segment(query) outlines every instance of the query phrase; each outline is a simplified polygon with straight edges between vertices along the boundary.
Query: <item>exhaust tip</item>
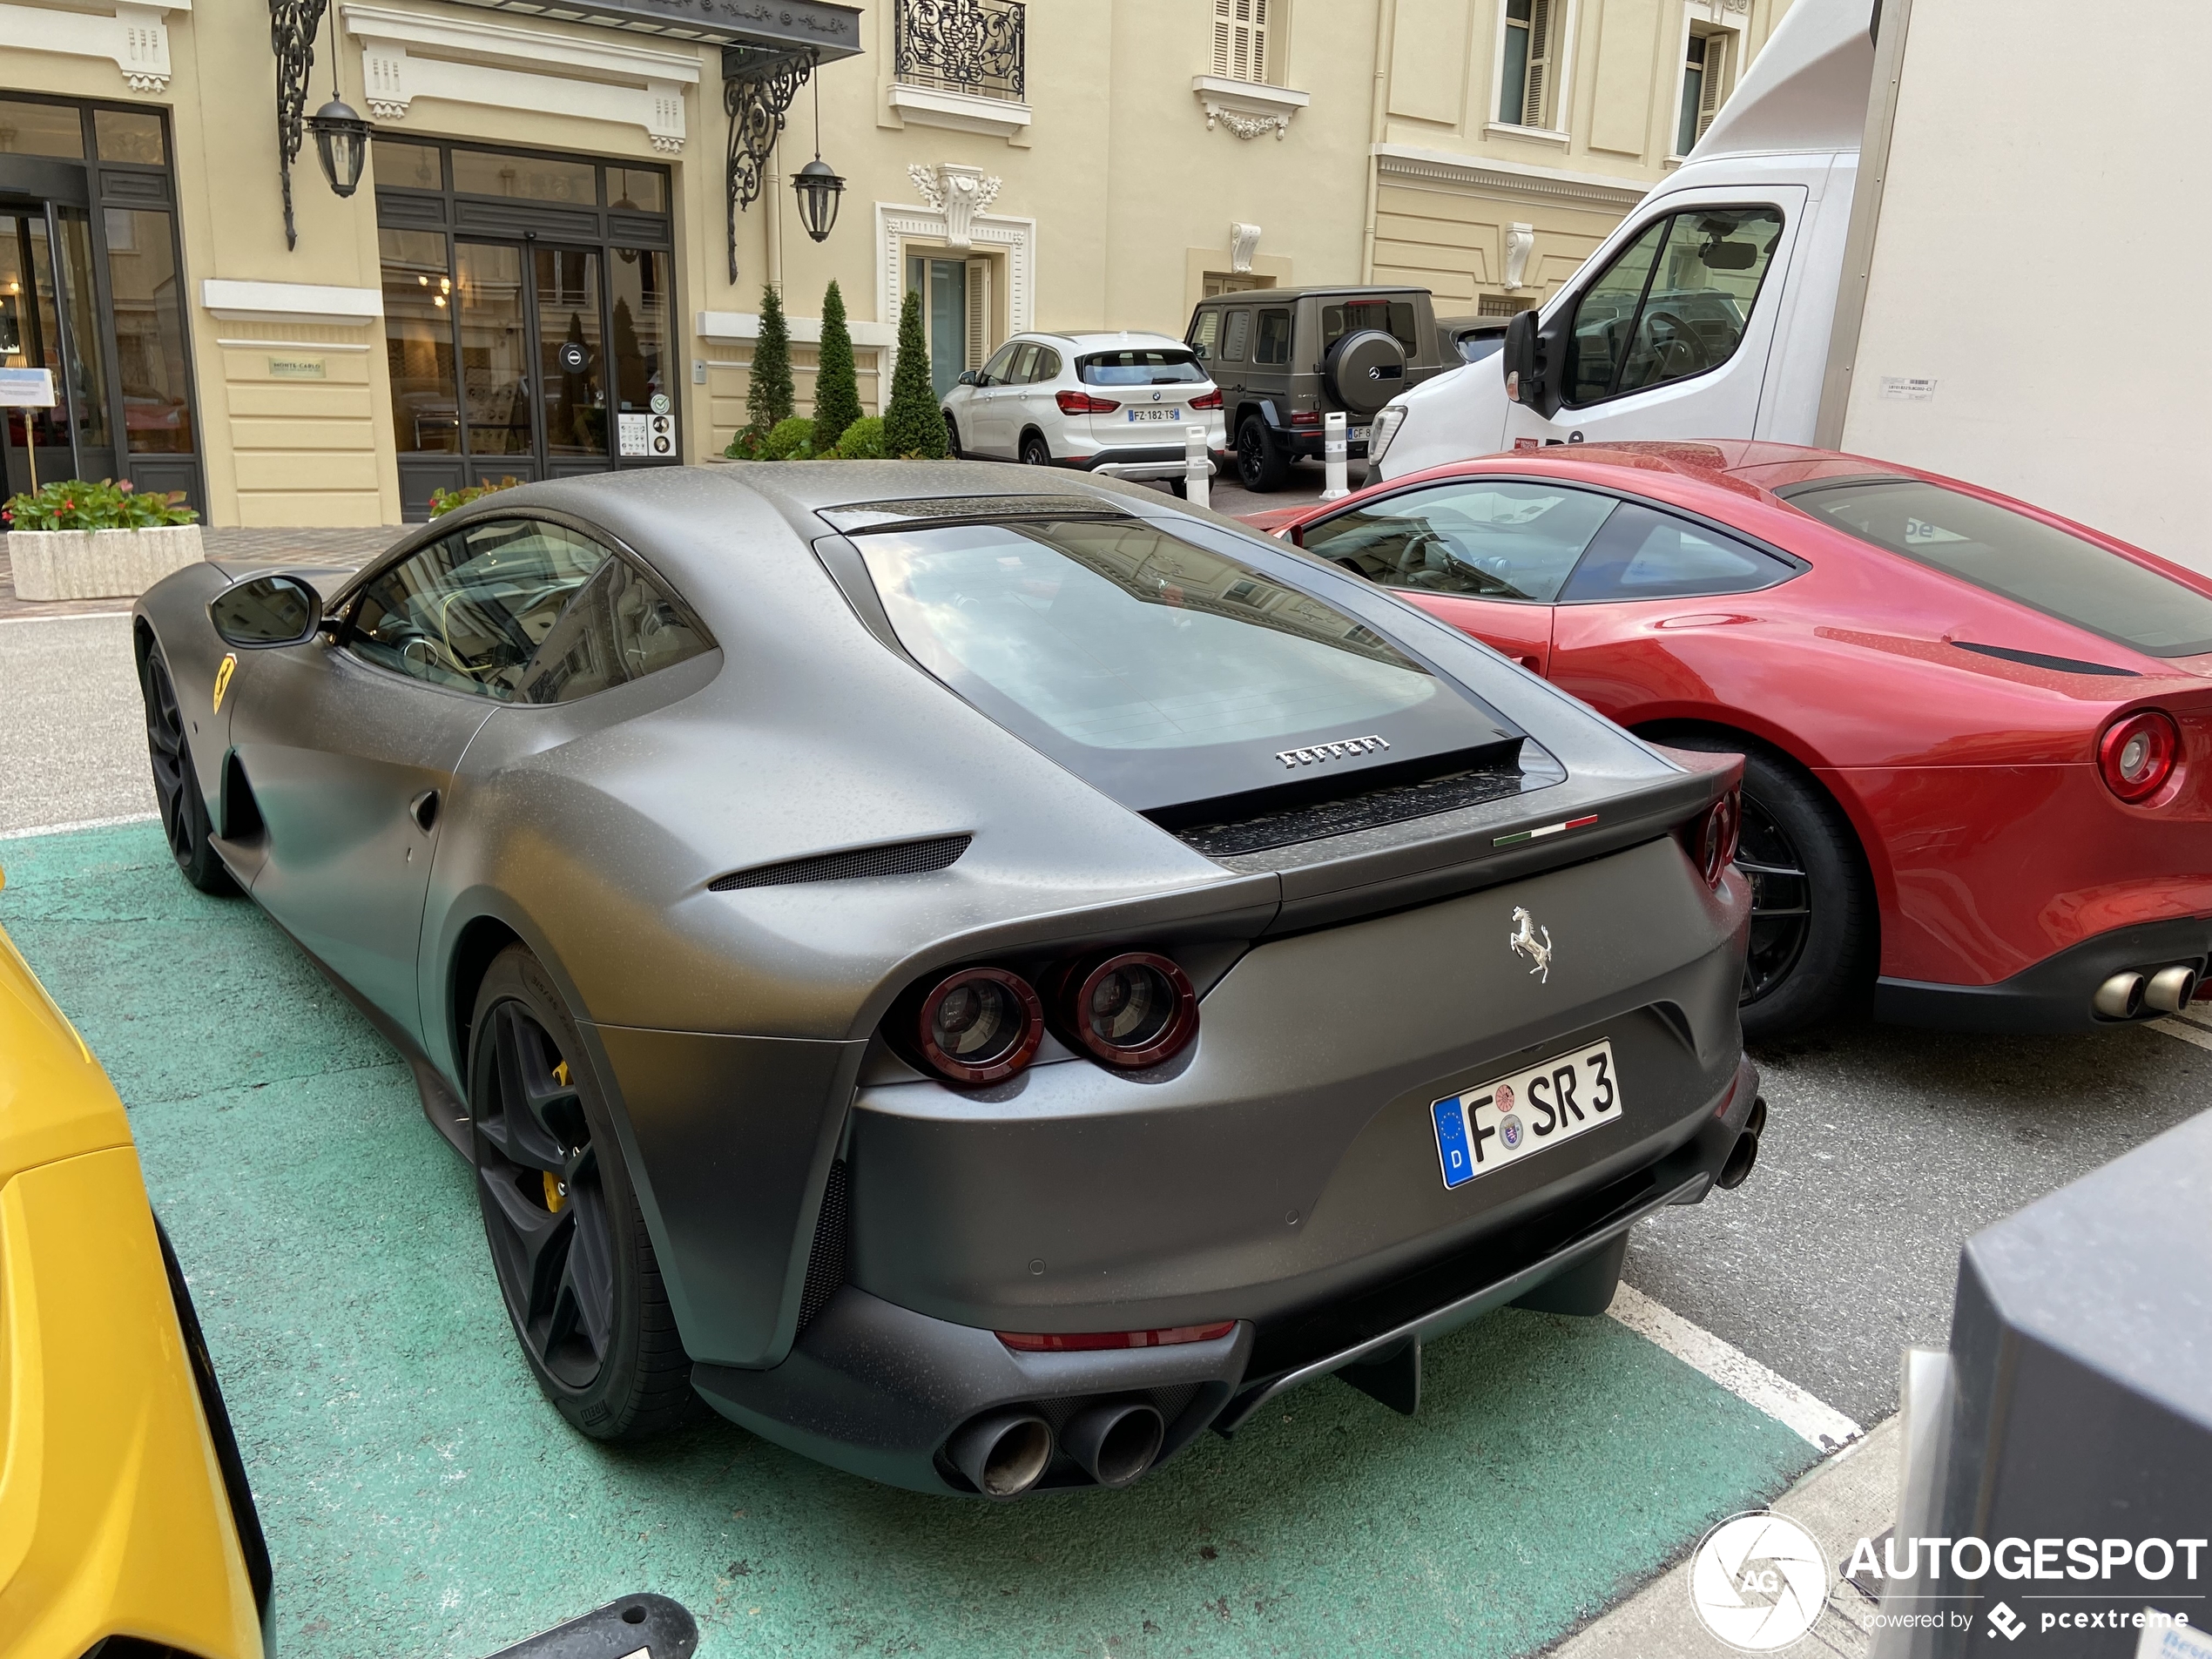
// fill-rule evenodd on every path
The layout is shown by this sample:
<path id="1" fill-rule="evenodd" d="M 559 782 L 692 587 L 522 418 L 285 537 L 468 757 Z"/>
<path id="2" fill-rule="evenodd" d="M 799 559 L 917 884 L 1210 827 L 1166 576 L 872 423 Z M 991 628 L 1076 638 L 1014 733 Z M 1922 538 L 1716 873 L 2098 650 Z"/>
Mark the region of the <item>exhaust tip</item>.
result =
<path id="1" fill-rule="evenodd" d="M 2142 995 L 2142 1004 L 2161 1013 L 2175 1014 L 2186 1008 L 2195 995 L 2198 976 L 2195 969 L 2187 966 L 2175 966 L 2162 969 L 2151 975 Z"/>
<path id="2" fill-rule="evenodd" d="M 1034 1413 L 1015 1410 L 991 1413 L 970 1422 L 955 1433 L 946 1450 L 955 1467 L 984 1496 L 999 1501 L 1011 1500 L 1028 1491 L 1042 1476 L 1053 1455 L 1053 1435 L 1045 1420 Z"/>
<path id="3" fill-rule="evenodd" d="M 2146 981 L 2142 974 L 2124 970 L 2109 977 L 2099 987 L 2093 998 L 2093 1009 L 2101 1017 L 2115 1020 L 2131 1019 L 2139 1012 L 2143 1003 Z"/>
<path id="4" fill-rule="evenodd" d="M 1733 1190 L 1742 1184 L 1754 1168 L 1758 1149 L 1759 1136 L 1747 1130 L 1739 1135 L 1714 1184 L 1722 1190 Z"/>
<path id="5" fill-rule="evenodd" d="M 1132 1483 L 1150 1467 L 1160 1452 L 1165 1428 L 1158 1410 L 1141 1401 L 1096 1406 L 1079 1414 L 1067 1426 L 1065 1448 L 1084 1471 L 1103 1487 L 1121 1487 Z"/>
<path id="6" fill-rule="evenodd" d="M 1768 1118 L 1768 1104 L 1762 1095 L 1756 1097 L 1751 1109 L 1747 1117 L 1744 1128 L 1746 1132 L 1755 1137 L 1763 1135 Z"/>

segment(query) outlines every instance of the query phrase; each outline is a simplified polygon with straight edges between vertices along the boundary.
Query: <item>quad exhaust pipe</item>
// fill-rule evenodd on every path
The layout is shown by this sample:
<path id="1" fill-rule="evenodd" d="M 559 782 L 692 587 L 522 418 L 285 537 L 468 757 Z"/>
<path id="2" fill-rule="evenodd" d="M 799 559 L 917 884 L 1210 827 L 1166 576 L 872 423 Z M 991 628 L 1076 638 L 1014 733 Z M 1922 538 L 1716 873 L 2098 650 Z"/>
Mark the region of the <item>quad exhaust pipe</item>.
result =
<path id="1" fill-rule="evenodd" d="M 2100 985 L 2093 998 L 2093 1008 L 2099 1016 L 2112 1020 L 2133 1019 L 2147 1009 L 2162 1014 L 2178 1014 L 2195 997 L 2198 979 L 2196 969 L 2184 964 L 2150 971 L 2127 970 L 2113 974 Z"/>
<path id="2" fill-rule="evenodd" d="M 1055 1445 L 1052 1432 L 1043 1418 L 1032 1412 L 1016 1409 L 988 1413 L 963 1426 L 948 1443 L 946 1451 L 959 1471 L 986 1497 L 1002 1501 L 1018 1497 L 1035 1484 L 1051 1461 Z"/>

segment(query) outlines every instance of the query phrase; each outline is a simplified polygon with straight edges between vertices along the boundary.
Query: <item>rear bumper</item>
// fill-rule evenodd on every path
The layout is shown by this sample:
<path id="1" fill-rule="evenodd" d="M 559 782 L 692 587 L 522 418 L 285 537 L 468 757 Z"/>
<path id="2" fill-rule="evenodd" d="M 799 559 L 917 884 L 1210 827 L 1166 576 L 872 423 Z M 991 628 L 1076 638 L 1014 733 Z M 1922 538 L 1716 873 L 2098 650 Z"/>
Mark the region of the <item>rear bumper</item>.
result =
<path id="1" fill-rule="evenodd" d="M 1933 1028 L 2018 1034 L 2081 1032 L 2125 1022 L 2101 1018 L 2091 1008 L 2096 988 L 2114 974 L 2187 964 L 2202 974 L 2212 962 L 2212 917 L 2178 919 L 2114 929 L 2079 942 L 2001 981 L 1983 985 L 1958 985 L 1884 977 L 1876 983 L 1875 1017 L 1891 1023 Z"/>
<path id="2" fill-rule="evenodd" d="M 1702 1201 L 1742 1136 L 1758 1088 L 1756 1069 L 1741 1061 L 1725 1087 L 1667 1151 L 1519 1221 L 1493 1228 L 1445 1257 L 1353 1295 L 1263 1321 L 1240 1320 L 1225 1338 L 1167 1347 L 1097 1352 L 1015 1353 L 989 1331 L 930 1317 L 846 1285 L 806 1328 L 785 1363 L 766 1371 L 698 1366 L 693 1384 L 720 1413 L 779 1445 L 865 1477 L 924 1493 L 973 1494 L 944 1453 L 955 1430 L 982 1414 L 1012 1407 L 1034 1408 L 1057 1429 L 1086 1404 L 1103 1398 L 1143 1398 L 1158 1406 L 1168 1429 L 1157 1461 L 1174 1457 L 1209 1426 L 1227 1435 L 1264 1403 L 1302 1384 L 1450 1332 L 1533 1292 L 1617 1245 L 1638 1220 L 1662 1207 Z M 1089 1480 L 1062 1454 L 1040 1484 L 1041 1490 L 1086 1487 Z"/>

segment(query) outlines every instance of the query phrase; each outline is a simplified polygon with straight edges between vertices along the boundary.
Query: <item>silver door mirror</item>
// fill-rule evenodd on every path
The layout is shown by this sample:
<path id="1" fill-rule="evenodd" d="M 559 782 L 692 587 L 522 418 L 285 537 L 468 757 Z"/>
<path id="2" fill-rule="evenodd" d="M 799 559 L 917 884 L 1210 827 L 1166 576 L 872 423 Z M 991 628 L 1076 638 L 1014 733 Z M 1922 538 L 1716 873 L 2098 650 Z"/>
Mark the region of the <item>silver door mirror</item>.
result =
<path id="1" fill-rule="evenodd" d="M 208 611 L 212 627 L 226 644 L 241 649 L 268 649 L 300 644 L 315 637 L 323 617 L 322 600 L 313 587 L 300 578 L 280 573 L 245 579 L 220 591 L 209 602 Z"/>

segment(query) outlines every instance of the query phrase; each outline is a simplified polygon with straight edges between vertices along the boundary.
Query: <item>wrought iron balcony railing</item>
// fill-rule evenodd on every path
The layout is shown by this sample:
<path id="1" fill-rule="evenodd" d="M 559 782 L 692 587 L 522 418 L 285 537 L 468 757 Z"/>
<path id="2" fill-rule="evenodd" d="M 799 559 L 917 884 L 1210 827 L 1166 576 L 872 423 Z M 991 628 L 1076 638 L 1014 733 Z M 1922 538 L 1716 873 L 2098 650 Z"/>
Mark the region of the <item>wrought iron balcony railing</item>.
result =
<path id="1" fill-rule="evenodd" d="M 1017 0 L 896 0 L 895 77 L 903 84 L 961 94 L 1017 102 L 1025 101 L 1025 6 Z"/>

